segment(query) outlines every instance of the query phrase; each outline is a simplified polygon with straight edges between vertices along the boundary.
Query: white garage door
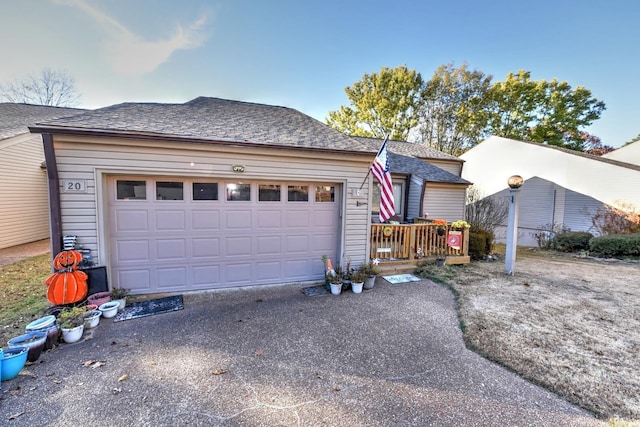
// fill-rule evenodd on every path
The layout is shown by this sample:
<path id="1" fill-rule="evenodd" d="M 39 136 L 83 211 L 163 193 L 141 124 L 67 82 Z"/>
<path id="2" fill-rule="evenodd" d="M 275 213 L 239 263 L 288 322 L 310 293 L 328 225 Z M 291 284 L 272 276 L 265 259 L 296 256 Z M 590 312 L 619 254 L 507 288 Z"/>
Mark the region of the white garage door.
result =
<path id="1" fill-rule="evenodd" d="M 340 189 L 339 184 L 208 180 L 185 178 L 113 176 L 109 180 L 109 236 L 111 280 L 114 285 L 130 289 L 137 294 L 277 283 L 321 279 L 324 273 L 322 259 L 323 254 L 335 260 L 339 241 Z"/>

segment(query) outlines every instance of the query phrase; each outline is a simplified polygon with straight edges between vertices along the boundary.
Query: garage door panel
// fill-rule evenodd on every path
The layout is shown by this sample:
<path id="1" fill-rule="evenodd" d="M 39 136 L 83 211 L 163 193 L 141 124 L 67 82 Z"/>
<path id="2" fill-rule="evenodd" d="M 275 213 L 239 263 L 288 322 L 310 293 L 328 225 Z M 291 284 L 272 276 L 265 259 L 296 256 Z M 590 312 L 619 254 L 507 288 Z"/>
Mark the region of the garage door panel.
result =
<path id="1" fill-rule="evenodd" d="M 179 260 L 186 261 L 187 257 L 186 246 L 186 239 L 182 238 L 183 239 L 160 239 L 156 240 L 156 260 Z"/>
<path id="2" fill-rule="evenodd" d="M 173 290 L 186 289 L 187 283 L 187 267 L 176 266 L 174 267 L 156 268 L 157 281 L 159 289 L 168 289 Z"/>
<path id="3" fill-rule="evenodd" d="M 286 227 L 301 227 L 308 228 L 310 225 L 310 213 L 308 208 L 304 210 L 300 209 L 291 209 L 286 212 Z"/>
<path id="4" fill-rule="evenodd" d="M 220 254 L 220 238 L 195 238 L 191 240 L 192 250 L 192 258 L 198 259 L 199 258 L 207 258 L 218 257 Z"/>
<path id="5" fill-rule="evenodd" d="M 294 254 L 305 253 L 309 252 L 310 248 L 310 236 L 306 235 L 294 235 L 292 236 L 286 236 L 286 250 L 285 250 L 287 254 Z"/>
<path id="6" fill-rule="evenodd" d="M 284 274 L 288 277 L 294 280 L 304 278 L 308 274 L 309 268 L 309 261 L 306 259 L 300 259 L 294 260 L 289 259 L 284 261 Z"/>
<path id="7" fill-rule="evenodd" d="M 220 213 L 216 210 L 210 210 L 206 211 L 192 211 L 192 229 L 198 231 L 212 231 L 220 229 Z"/>
<path id="8" fill-rule="evenodd" d="M 268 261 L 264 262 L 257 262 L 257 275 L 256 280 L 264 283 L 269 282 L 280 279 L 282 276 L 282 265 L 281 261 Z"/>
<path id="9" fill-rule="evenodd" d="M 115 261 L 119 263 L 143 262 L 147 262 L 151 260 L 150 253 L 149 240 L 121 240 L 117 242 L 116 246 Z"/>
<path id="10" fill-rule="evenodd" d="M 115 220 L 114 228 L 116 232 L 148 232 L 149 230 L 148 212 L 146 209 L 142 210 L 132 210 L 128 209 L 128 210 L 117 211 L 114 216 Z"/>
<path id="11" fill-rule="evenodd" d="M 267 255 L 278 254 L 282 252 L 281 236 L 259 236 L 256 238 L 257 244 L 257 248 L 256 255 L 261 256 Z"/>
<path id="12" fill-rule="evenodd" d="M 248 263 L 231 263 L 227 264 L 225 269 L 226 271 L 225 279 L 228 284 L 233 284 L 237 285 L 242 284 L 250 284 L 252 277 L 252 264 L 247 262 Z"/>
<path id="13" fill-rule="evenodd" d="M 220 267 L 216 265 L 208 265 L 206 266 L 195 266 L 192 268 L 193 274 L 193 283 L 194 287 L 201 289 L 205 289 L 213 287 L 221 282 L 220 271 Z"/>
<path id="14" fill-rule="evenodd" d="M 125 269 L 120 269 L 117 274 L 117 281 L 114 285 L 131 290 L 132 293 L 142 293 L 152 291 L 151 272 L 149 268 L 145 269 L 133 269 L 129 270 Z"/>
<path id="15" fill-rule="evenodd" d="M 226 227 L 230 229 L 243 229 L 250 228 L 252 224 L 251 219 L 252 215 L 252 211 L 242 210 L 236 210 L 226 211 Z"/>
<path id="16" fill-rule="evenodd" d="M 258 227 L 261 229 L 280 229 L 282 226 L 282 213 L 280 210 L 274 211 L 261 211 L 257 214 L 258 220 Z"/>
<path id="17" fill-rule="evenodd" d="M 312 225 L 315 227 L 322 227 L 335 228 L 335 213 L 332 211 L 314 211 L 312 214 Z"/>
<path id="18" fill-rule="evenodd" d="M 335 251 L 335 247 L 336 243 L 334 234 L 327 233 L 325 234 L 314 234 L 313 238 L 311 241 L 311 246 L 310 250 L 313 252 L 332 253 Z"/>
<path id="19" fill-rule="evenodd" d="M 231 257 L 236 256 L 251 255 L 252 242 L 250 236 L 242 236 L 238 237 L 226 237 L 224 241 L 225 243 L 225 255 Z"/>
<path id="20" fill-rule="evenodd" d="M 183 211 L 174 210 L 168 211 L 164 210 L 160 210 L 155 212 L 155 227 L 156 231 L 184 231 L 186 227 L 185 218 L 185 212 Z"/>

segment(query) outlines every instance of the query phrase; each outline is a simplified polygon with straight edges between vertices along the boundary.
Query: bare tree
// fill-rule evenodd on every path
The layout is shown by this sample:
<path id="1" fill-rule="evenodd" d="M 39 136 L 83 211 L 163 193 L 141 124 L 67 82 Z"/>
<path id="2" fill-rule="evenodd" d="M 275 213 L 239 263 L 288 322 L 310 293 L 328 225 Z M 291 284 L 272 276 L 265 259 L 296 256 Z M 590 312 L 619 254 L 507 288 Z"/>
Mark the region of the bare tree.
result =
<path id="1" fill-rule="evenodd" d="M 483 197 L 479 189 L 472 185 L 467 191 L 465 211 L 466 220 L 472 227 L 493 232 L 496 226 L 505 223 L 508 213 L 509 208 L 507 199 L 496 196 Z"/>
<path id="2" fill-rule="evenodd" d="M 0 86 L 0 96 L 9 102 L 33 104 L 35 105 L 58 106 L 72 107 L 79 103 L 79 95 L 75 88 L 75 83 L 73 78 L 64 71 L 54 70 L 45 67 L 38 76 L 30 75 L 21 80 L 17 80 Z"/>

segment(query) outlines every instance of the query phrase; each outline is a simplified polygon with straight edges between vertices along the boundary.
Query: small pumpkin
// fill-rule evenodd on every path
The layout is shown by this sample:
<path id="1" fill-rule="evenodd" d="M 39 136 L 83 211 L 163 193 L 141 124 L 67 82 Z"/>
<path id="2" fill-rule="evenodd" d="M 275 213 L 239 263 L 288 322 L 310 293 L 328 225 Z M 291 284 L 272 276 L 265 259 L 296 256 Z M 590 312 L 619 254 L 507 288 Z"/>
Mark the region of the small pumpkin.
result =
<path id="1" fill-rule="evenodd" d="M 53 265 L 54 269 L 58 270 L 67 269 L 75 269 L 82 260 L 83 258 L 82 254 L 78 251 L 72 250 L 65 250 L 57 254 L 53 261 Z"/>

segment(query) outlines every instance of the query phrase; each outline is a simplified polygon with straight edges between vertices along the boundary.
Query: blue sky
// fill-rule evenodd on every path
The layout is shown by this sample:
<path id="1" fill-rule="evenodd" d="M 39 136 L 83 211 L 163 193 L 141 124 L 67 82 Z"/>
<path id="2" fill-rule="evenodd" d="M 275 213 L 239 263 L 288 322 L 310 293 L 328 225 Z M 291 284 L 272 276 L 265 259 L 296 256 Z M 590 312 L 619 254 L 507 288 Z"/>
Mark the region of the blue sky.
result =
<path id="1" fill-rule="evenodd" d="M 442 63 L 466 64 L 502 81 L 508 72 L 530 70 L 533 79 L 565 79 L 572 87 L 583 86 L 607 104 L 607 110 L 587 131 L 601 137 L 605 144 L 617 147 L 640 133 L 640 88 L 637 77 L 640 73 L 640 2 L 633 0 L 539 0 L 535 2 L 458 0 L 454 2 L 424 0 L 368 1 L 236 0 L 3 0 L 0 4 L 0 83 L 37 73 L 44 67 L 66 70 L 73 77 L 82 96 L 80 107 L 95 108 L 123 102 L 185 102 L 201 95 L 291 107 L 323 121 L 329 112 L 349 103 L 343 91 L 365 74 L 400 65 L 419 71 L 427 80 Z"/>

